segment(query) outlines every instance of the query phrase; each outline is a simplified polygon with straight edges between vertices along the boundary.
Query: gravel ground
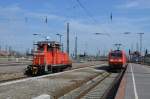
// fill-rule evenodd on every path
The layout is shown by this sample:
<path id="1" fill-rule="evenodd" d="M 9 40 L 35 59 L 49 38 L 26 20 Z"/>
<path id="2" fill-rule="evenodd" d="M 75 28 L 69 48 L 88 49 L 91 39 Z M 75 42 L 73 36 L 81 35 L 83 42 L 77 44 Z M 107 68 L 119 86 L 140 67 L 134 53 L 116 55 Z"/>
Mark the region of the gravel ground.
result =
<path id="1" fill-rule="evenodd" d="M 34 79 L 32 79 L 25 81 L 12 84 L 4 85 L 1 86 L 1 83 L 0 86 L 0 99 L 30 99 L 34 97 L 36 97 L 42 94 L 46 94 L 50 95 L 54 97 L 59 97 L 72 90 L 78 87 L 84 83 L 105 72 L 104 70 L 99 70 L 92 68 L 88 67 L 86 68 L 85 68 L 69 71 L 58 73 L 45 77 Z"/>

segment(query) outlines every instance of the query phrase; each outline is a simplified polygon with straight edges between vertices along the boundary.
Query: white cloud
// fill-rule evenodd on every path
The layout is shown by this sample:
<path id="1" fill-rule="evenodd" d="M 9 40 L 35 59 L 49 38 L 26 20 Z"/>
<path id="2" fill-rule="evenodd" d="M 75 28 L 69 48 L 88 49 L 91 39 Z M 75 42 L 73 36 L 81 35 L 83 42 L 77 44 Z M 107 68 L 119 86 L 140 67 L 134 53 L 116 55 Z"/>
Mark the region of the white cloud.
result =
<path id="1" fill-rule="evenodd" d="M 55 15 L 53 14 L 42 13 L 34 12 L 28 12 L 27 11 L 26 16 L 29 16 L 33 18 L 39 18 L 37 19 L 46 18 L 46 16 L 48 20 L 60 20 L 64 21 L 66 19 L 64 17 Z"/>
<path id="2" fill-rule="evenodd" d="M 128 1 L 123 4 L 117 5 L 116 7 L 120 9 L 132 9 L 130 8 L 139 9 L 150 9 L 150 0 L 126 0 Z"/>
<path id="3" fill-rule="evenodd" d="M 137 1 L 132 1 L 128 2 L 128 3 L 117 6 L 119 8 L 131 8 L 139 6 L 139 2 Z"/>
<path id="4" fill-rule="evenodd" d="M 15 15 L 23 10 L 19 7 L 19 5 L 18 4 L 12 4 L 14 5 L 4 6 L 0 6 L 0 16 L 3 17 L 8 17 L 6 18 L 16 16 L 18 15 Z M 11 15 L 12 16 L 10 16 L 10 15 Z"/>

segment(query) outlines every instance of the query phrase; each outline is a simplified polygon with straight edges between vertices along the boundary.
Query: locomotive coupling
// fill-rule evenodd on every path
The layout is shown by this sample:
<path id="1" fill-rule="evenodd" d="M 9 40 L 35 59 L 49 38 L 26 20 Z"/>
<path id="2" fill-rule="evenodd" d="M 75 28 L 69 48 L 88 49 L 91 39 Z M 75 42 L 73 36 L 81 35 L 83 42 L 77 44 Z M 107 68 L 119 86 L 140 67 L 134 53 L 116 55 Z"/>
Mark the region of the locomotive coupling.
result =
<path id="1" fill-rule="evenodd" d="M 38 67 L 34 67 L 33 65 L 32 70 L 32 75 L 37 75 L 38 71 Z"/>
<path id="2" fill-rule="evenodd" d="M 32 65 L 28 65 L 25 71 L 25 74 L 30 75 L 37 75 L 38 71 L 38 67 L 36 67 Z"/>

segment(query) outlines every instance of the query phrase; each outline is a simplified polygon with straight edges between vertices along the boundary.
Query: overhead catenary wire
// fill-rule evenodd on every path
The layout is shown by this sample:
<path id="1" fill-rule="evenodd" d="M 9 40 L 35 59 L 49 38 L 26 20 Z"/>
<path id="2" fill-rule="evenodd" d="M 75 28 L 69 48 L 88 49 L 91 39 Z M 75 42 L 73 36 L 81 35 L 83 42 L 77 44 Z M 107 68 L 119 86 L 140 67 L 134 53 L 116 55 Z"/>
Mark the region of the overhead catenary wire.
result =
<path id="1" fill-rule="evenodd" d="M 100 25 L 98 21 L 99 20 L 96 20 L 93 16 L 88 10 L 82 3 L 82 2 L 79 1 L 81 0 L 76 0 L 76 1 L 80 7 L 81 8 L 83 9 L 88 17 L 90 17 L 90 18 L 95 24 L 99 24 Z M 108 33 L 106 29 L 104 29 L 104 28 L 103 26 L 104 31 L 105 31 L 105 35 L 108 35 L 106 36 L 111 37 L 110 33 Z M 112 24 L 113 16 L 111 11 L 110 18 Z"/>
<path id="2" fill-rule="evenodd" d="M 88 17 L 89 17 L 94 21 L 92 22 L 97 23 L 97 21 L 93 16 L 87 9 L 80 1 L 81 0 L 76 0 L 80 7 L 84 10 Z"/>

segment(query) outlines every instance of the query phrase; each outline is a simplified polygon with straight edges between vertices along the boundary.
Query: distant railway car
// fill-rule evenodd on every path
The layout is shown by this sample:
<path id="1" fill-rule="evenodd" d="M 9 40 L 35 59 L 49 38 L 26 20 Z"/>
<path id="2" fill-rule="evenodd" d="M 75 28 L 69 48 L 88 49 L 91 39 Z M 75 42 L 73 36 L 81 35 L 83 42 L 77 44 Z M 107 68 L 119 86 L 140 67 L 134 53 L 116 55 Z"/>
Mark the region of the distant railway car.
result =
<path id="1" fill-rule="evenodd" d="M 110 68 L 113 69 L 120 69 L 124 68 L 127 61 L 126 55 L 124 51 L 120 50 L 113 50 L 115 51 L 111 51 L 109 54 L 109 60 L 108 58 Z"/>
<path id="2" fill-rule="evenodd" d="M 26 74 L 36 75 L 43 74 L 46 72 L 50 72 L 48 71 L 54 72 L 58 72 L 63 70 L 67 68 L 71 68 L 72 67 L 72 63 L 67 53 L 61 51 L 60 46 L 61 45 L 57 42 L 53 41 L 40 41 L 38 42 L 36 43 L 38 44 L 34 44 L 37 46 L 37 50 L 33 52 L 33 59 L 32 64 L 27 67 Z"/>

